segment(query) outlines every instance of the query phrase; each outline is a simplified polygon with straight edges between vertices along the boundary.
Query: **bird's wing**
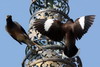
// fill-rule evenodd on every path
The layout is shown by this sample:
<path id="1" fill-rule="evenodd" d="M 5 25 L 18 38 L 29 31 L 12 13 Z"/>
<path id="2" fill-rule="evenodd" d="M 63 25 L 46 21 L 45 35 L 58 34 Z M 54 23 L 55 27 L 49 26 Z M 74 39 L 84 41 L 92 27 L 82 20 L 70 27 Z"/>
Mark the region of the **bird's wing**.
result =
<path id="1" fill-rule="evenodd" d="M 18 40 L 17 40 L 15 36 L 11 35 L 9 35 L 19 43 L 22 45 L 22 43 Z"/>
<path id="2" fill-rule="evenodd" d="M 14 23 L 21 29 L 21 30 L 24 34 L 28 36 L 26 32 L 22 26 L 17 22 Z"/>
<path id="3" fill-rule="evenodd" d="M 76 20 L 74 24 L 73 25 L 73 31 L 76 39 L 81 39 L 81 38 L 88 30 L 93 23 L 95 18 L 95 15 L 87 15 L 89 16 L 84 16 L 77 19 Z"/>
<path id="4" fill-rule="evenodd" d="M 35 21 L 33 27 L 34 25 L 35 30 L 36 30 L 42 34 L 43 35 L 47 34 L 46 33 L 45 29 L 44 28 L 44 24 L 46 20 L 47 19 L 39 19 Z"/>
<path id="5" fill-rule="evenodd" d="M 5 27 L 6 31 L 10 34 L 10 36 L 22 45 L 22 43 L 16 39 L 15 35 L 14 37 L 14 32 L 13 34 L 11 33 L 10 32 L 7 27 L 6 25 Z"/>

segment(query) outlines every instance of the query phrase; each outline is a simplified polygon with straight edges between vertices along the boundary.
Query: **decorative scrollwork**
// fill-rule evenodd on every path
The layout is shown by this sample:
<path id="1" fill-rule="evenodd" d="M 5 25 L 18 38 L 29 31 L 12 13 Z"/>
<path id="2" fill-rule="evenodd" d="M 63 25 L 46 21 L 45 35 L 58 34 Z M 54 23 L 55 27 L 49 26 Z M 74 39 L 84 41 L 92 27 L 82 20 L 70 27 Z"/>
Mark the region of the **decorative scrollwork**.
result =
<path id="1" fill-rule="evenodd" d="M 66 14 L 68 14 L 70 9 L 68 4 L 68 0 L 33 0 L 33 2 L 32 2 L 29 10 L 31 15 L 33 15 L 33 13 L 39 10 L 45 9 L 49 8 L 49 9 L 53 8 L 64 12 Z"/>
<path id="2" fill-rule="evenodd" d="M 43 67 L 47 67 L 45 66 L 46 64 L 44 63 L 48 62 L 49 65 L 49 62 L 50 62 L 50 64 L 56 63 L 53 65 L 53 66 L 57 67 L 54 65 L 57 63 L 58 64 L 63 63 L 59 66 L 62 67 L 68 67 L 66 66 L 71 67 L 82 67 L 82 63 L 79 57 L 80 56 L 77 56 L 73 58 L 68 58 L 62 54 L 62 49 L 63 51 L 64 47 L 56 45 L 45 45 L 47 46 L 42 46 L 43 48 L 43 50 L 36 50 L 38 51 L 34 50 L 28 53 L 23 61 L 23 67 L 24 67 L 25 62 L 28 58 L 29 62 L 27 65 L 27 67 L 33 67 L 37 66 L 40 67 L 37 65 L 41 64 L 39 65 L 43 65 Z M 29 60 L 30 57 L 34 57 L 30 59 Z M 46 52 L 48 53 L 45 53 Z M 51 62 L 50 61 L 53 61 Z"/>

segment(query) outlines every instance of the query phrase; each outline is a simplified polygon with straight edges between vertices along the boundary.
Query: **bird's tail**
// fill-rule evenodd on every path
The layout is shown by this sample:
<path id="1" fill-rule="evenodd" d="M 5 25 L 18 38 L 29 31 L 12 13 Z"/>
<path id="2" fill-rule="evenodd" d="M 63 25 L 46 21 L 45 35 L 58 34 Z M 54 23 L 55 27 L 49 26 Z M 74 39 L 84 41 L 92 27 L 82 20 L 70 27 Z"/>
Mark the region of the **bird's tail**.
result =
<path id="1" fill-rule="evenodd" d="M 34 42 L 33 41 L 31 45 L 35 45 L 40 49 L 42 49 L 42 47 L 36 43 Z"/>
<path id="2" fill-rule="evenodd" d="M 69 58 L 71 58 L 77 56 L 79 54 L 79 50 L 76 46 L 73 46 L 69 47 L 65 47 L 64 50 L 64 54 Z"/>
<path id="3" fill-rule="evenodd" d="M 42 49 L 42 47 L 36 43 L 32 41 L 29 39 L 27 40 L 27 44 L 28 44 L 32 46 L 36 45 L 39 49 Z"/>

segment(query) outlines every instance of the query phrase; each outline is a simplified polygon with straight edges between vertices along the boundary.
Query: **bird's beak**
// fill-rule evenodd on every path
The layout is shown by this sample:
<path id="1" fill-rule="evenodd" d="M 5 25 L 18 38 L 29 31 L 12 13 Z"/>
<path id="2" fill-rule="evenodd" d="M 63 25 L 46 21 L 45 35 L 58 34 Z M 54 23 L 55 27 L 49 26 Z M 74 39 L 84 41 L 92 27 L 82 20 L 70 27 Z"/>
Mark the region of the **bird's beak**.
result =
<path id="1" fill-rule="evenodd" d="M 8 17 L 9 16 L 6 16 L 6 20 Z"/>

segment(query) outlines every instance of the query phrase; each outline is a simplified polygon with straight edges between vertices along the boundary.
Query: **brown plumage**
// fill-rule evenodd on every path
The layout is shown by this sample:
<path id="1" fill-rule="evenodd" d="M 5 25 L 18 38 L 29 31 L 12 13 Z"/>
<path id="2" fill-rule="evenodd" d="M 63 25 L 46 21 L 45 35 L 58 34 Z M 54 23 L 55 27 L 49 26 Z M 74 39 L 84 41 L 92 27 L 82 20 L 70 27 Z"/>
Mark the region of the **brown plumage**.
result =
<path id="1" fill-rule="evenodd" d="M 12 16 L 11 15 L 7 15 L 6 20 L 7 23 L 5 27 L 7 32 L 9 33 L 11 37 L 21 44 L 23 43 L 27 44 L 27 46 L 31 47 L 29 46 L 37 45 L 40 49 L 41 47 L 39 45 L 34 42 L 32 42 L 29 38 L 29 37 L 23 28 L 19 23 L 15 22 L 12 20 Z"/>
<path id="2" fill-rule="evenodd" d="M 56 41 L 60 41 L 64 40 L 65 44 L 65 47 L 64 52 L 66 56 L 71 57 L 75 56 L 77 54 L 78 50 L 78 49 L 75 44 L 76 40 L 81 39 L 82 36 L 87 32 L 89 28 L 93 23 L 95 16 L 96 15 L 87 15 L 89 16 L 84 16 L 77 19 L 76 19 L 75 23 L 72 19 L 67 19 L 69 20 L 65 23 L 60 23 L 62 22 L 54 19 L 47 19 L 49 20 L 44 19 L 40 19 L 35 22 L 34 23 L 34 28 L 39 32 L 44 35 L 48 37 L 52 40 Z"/>

